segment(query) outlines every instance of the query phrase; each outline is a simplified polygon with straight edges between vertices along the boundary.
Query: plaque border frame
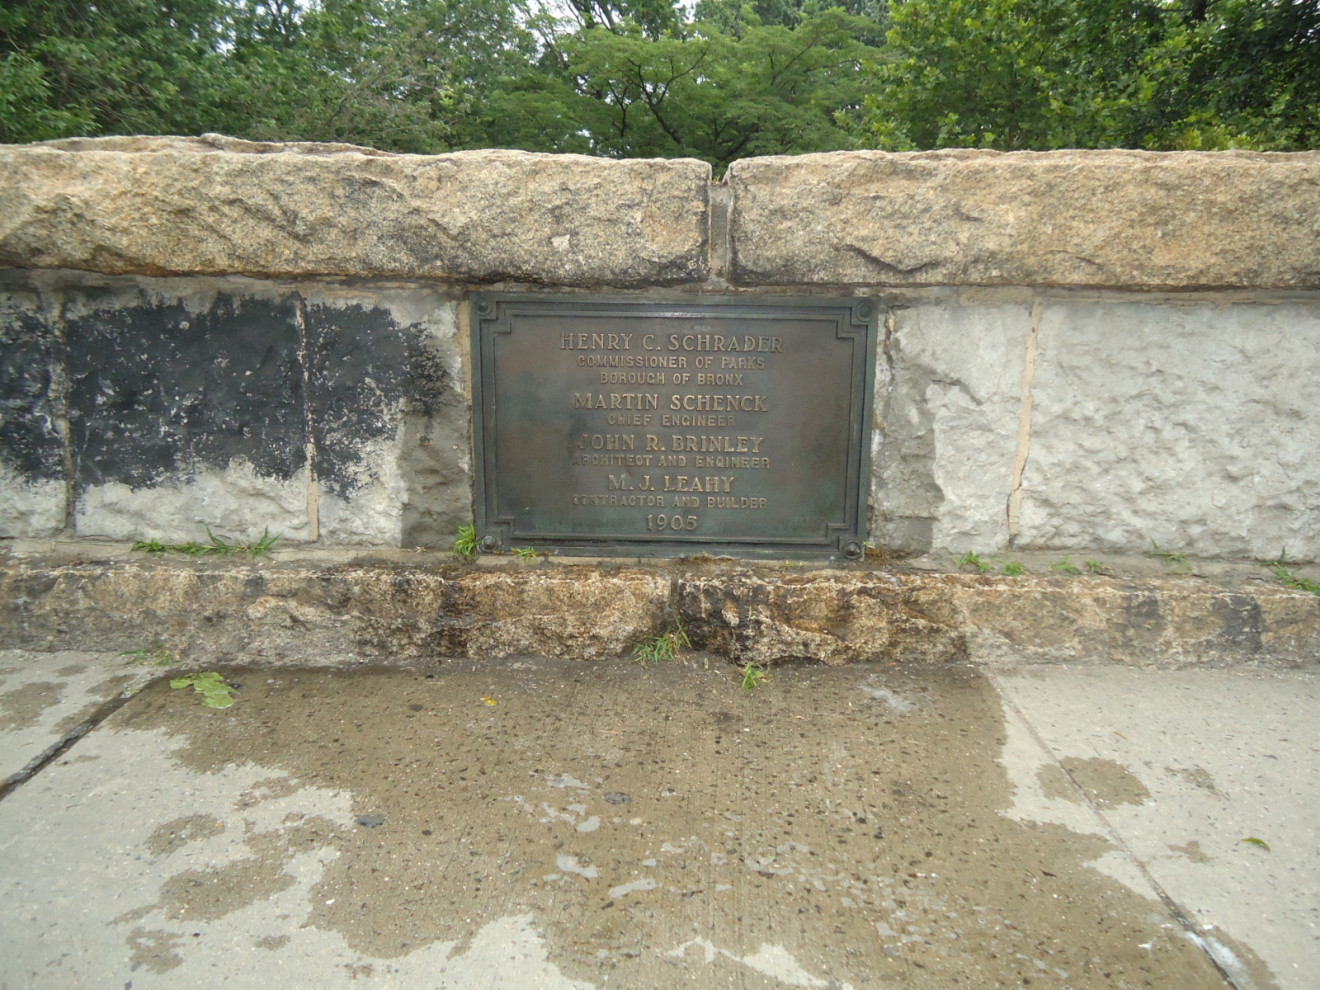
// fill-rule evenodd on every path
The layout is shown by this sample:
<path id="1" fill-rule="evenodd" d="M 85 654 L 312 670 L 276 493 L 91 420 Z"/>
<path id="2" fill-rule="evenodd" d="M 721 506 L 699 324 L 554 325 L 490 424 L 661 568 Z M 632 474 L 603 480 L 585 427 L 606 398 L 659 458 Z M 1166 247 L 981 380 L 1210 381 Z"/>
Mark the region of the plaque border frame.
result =
<path id="1" fill-rule="evenodd" d="M 874 296 L 679 295 L 651 296 L 554 293 L 522 291 L 489 291 L 470 294 L 470 305 L 474 519 L 478 546 L 485 553 L 499 553 L 521 544 L 567 556 L 669 558 L 702 555 L 752 559 L 860 559 L 864 557 L 870 489 L 870 456 L 880 305 Z M 765 539 L 666 535 L 652 538 L 632 538 L 609 533 L 596 537 L 515 531 L 513 519 L 501 518 L 498 511 L 498 475 L 494 445 L 487 447 L 485 441 L 498 435 L 493 344 L 493 333 L 511 332 L 510 310 L 529 305 L 535 313 L 561 309 L 565 315 L 592 310 L 634 310 L 645 316 L 686 315 L 705 309 L 715 317 L 739 315 L 739 310 L 769 313 L 779 310 L 836 311 L 840 316 L 837 334 L 861 337 L 854 345 L 848 424 L 848 463 L 844 469 L 844 520 L 827 522 L 827 536 Z"/>

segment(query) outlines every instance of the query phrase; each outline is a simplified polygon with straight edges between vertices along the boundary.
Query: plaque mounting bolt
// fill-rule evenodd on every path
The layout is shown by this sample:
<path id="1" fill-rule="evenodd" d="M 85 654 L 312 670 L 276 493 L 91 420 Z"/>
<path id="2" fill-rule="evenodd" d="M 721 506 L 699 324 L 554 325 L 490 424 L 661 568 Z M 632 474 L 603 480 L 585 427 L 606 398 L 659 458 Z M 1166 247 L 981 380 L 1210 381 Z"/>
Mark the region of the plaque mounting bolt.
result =
<path id="1" fill-rule="evenodd" d="M 493 535 L 488 535 L 483 537 L 480 543 L 481 549 L 487 553 L 492 553 L 498 548 L 499 544 L 498 540 Z"/>
<path id="2" fill-rule="evenodd" d="M 493 311 L 493 307 L 491 301 L 487 299 L 482 299 L 477 302 L 475 309 L 479 317 L 486 317 L 491 315 Z"/>
<path id="3" fill-rule="evenodd" d="M 874 304 L 869 300 L 863 300 L 856 305 L 855 314 L 858 319 L 864 321 L 868 320 L 874 315 L 875 309 Z"/>
<path id="4" fill-rule="evenodd" d="M 850 559 L 860 559 L 863 554 L 863 549 L 861 545 L 856 542 L 850 542 L 843 547 L 843 551 L 845 556 Z"/>

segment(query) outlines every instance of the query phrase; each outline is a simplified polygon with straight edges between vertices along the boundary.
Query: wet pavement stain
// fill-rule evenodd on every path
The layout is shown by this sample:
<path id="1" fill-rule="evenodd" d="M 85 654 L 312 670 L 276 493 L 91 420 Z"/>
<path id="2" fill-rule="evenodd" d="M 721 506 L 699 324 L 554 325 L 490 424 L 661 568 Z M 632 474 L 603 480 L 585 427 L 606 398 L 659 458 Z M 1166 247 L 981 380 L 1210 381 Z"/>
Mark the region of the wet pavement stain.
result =
<path id="1" fill-rule="evenodd" d="M 1193 840 L 1183 845 L 1168 845 L 1169 850 L 1183 856 L 1194 863 L 1212 863 L 1214 858 L 1206 854 L 1197 840 Z"/>
<path id="2" fill-rule="evenodd" d="M 65 683 L 40 681 L 26 684 L 0 695 L 0 731 L 12 731 L 34 726 L 44 711 L 60 703 L 61 699 L 61 689 L 65 687 Z"/>
<path id="3" fill-rule="evenodd" d="M 223 822 L 211 815 L 199 814 L 178 818 L 158 826 L 147 840 L 145 846 L 153 856 L 166 856 L 192 842 L 213 837 L 223 832 L 225 827 Z"/>
<path id="4" fill-rule="evenodd" d="M 1213 776 L 1201 766 L 1191 767 L 1165 767 L 1165 772 L 1182 778 L 1192 785 L 1217 796 L 1222 796 L 1215 783 Z"/>
<path id="5" fill-rule="evenodd" d="M 322 866 L 310 889 L 306 926 L 340 934 L 362 957 L 394 962 L 441 942 L 449 959 L 473 958 L 487 942 L 521 938 L 527 954 L 544 951 L 560 985 L 807 987 L 1224 987 L 1225 981 L 1162 907 L 1085 865 L 1111 849 L 1102 838 L 1004 818 L 1012 794 L 998 758 L 1006 730 L 1000 701 L 984 677 L 969 668 L 908 669 L 780 667 L 769 684 L 745 693 L 727 668 L 706 669 L 699 661 L 653 667 L 538 661 L 454 664 L 422 671 L 229 671 L 225 678 L 244 684 L 234 708 L 218 712 L 189 704 L 162 684 L 143 692 L 111 721 L 117 730 L 164 730 L 184 740 L 172 757 L 203 776 L 248 763 L 278 773 L 291 803 L 302 786 L 351 795 L 351 815 L 384 818 L 377 827 L 290 814 L 235 867 L 254 882 L 228 884 L 192 870 L 167 881 L 159 906 L 202 919 L 243 908 L 262 875 L 281 886 L 298 858 L 316 853 Z M 1137 792 L 1110 767 L 1089 782 L 1105 800 L 1129 799 Z M 139 954 L 151 948 L 158 963 L 176 946 L 134 932 Z"/>
<path id="6" fill-rule="evenodd" d="M 1113 760 L 1097 759 L 1065 758 L 1057 764 L 1049 764 L 1041 768 L 1037 775 L 1043 796 L 1049 799 L 1059 798 L 1077 803 L 1087 800 L 1101 809 L 1111 809 L 1121 804 L 1141 805 L 1151 798 L 1149 791 L 1141 781 L 1126 768 Z"/>

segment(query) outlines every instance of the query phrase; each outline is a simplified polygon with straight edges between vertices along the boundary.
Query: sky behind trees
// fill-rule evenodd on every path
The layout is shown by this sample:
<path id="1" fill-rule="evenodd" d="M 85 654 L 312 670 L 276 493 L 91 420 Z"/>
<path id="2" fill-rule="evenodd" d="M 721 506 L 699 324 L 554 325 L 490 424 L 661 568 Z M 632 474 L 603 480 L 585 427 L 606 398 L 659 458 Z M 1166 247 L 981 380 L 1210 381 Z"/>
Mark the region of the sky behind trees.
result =
<path id="1" fill-rule="evenodd" d="M 337 141 L 407 152 L 505 147 L 623 157 L 699 157 L 718 168 L 746 156 L 855 148 L 985 147 L 1003 149 L 1082 147 L 1294 150 L 1320 147 L 1320 5 L 1313 0 L 841 0 L 829 5 L 808 0 L 613 0 L 7 0 L 0 12 L 0 142 L 23 142 L 75 135 L 223 133 L 251 139 Z"/>

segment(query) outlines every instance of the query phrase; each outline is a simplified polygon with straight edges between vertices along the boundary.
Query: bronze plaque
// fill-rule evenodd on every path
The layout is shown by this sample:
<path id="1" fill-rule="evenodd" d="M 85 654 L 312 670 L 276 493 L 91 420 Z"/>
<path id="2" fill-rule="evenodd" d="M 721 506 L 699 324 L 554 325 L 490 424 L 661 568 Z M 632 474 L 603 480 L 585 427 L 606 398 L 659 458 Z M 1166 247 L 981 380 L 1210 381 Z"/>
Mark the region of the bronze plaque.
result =
<path id="1" fill-rule="evenodd" d="M 473 298 L 474 420 L 477 531 L 486 551 L 524 547 L 590 555 L 862 556 L 865 533 L 877 307 L 871 299 L 694 297 L 669 300 L 492 293 Z"/>

